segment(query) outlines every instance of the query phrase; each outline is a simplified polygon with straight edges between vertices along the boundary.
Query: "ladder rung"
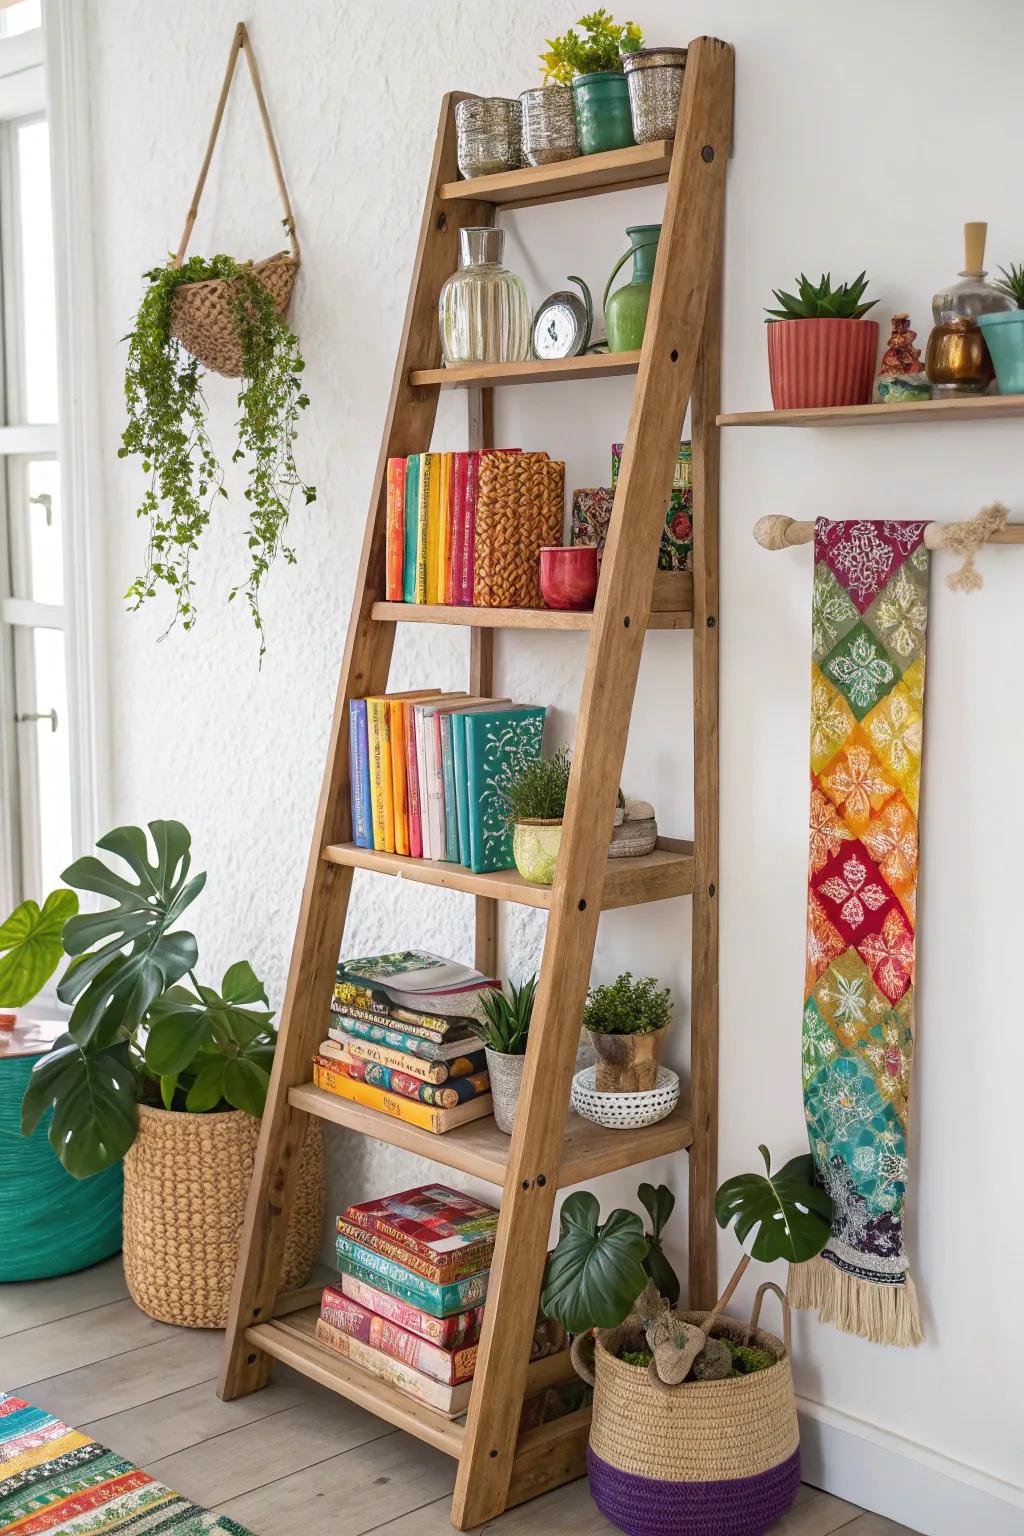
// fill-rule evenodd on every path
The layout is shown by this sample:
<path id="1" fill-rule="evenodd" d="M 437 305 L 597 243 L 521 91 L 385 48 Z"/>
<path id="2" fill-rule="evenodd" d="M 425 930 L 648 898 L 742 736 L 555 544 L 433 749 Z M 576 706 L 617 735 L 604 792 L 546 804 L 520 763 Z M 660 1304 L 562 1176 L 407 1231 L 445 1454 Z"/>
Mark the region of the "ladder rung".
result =
<path id="1" fill-rule="evenodd" d="M 636 351 L 596 354 L 556 360 L 477 364 L 410 370 L 409 381 L 412 386 L 437 386 L 444 389 L 537 383 L 554 383 L 580 381 L 592 378 L 611 377 L 637 372 L 642 352 Z"/>
<path id="2" fill-rule="evenodd" d="M 589 156 L 580 156 L 545 166 L 533 167 L 444 183 L 437 194 L 442 201 L 474 201 L 514 207 L 604 193 L 663 182 L 667 179 L 671 165 L 673 141 L 661 140 Z"/>

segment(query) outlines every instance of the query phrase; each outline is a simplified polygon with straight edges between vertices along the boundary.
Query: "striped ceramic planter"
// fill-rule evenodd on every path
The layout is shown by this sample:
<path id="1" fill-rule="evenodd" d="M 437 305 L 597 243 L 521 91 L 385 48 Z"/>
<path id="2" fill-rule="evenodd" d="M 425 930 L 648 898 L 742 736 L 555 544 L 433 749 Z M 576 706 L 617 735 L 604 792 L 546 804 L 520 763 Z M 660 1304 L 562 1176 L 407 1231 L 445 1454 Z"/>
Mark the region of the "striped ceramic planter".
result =
<path id="1" fill-rule="evenodd" d="M 879 331 L 877 322 L 865 319 L 822 318 L 768 322 L 766 328 L 772 398 L 775 409 L 809 409 L 870 403 L 872 393 Z"/>
<path id="2" fill-rule="evenodd" d="M 598 1338 L 595 1349 L 595 1385 L 588 1465 L 591 1494 L 604 1516 L 629 1536 L 758 1536 L 793 1505 L 799 1486 L 799 1437 L 789 1357 L 781 1341 L 755 1328 L 750 1341 L 776 1355 L 777 1364 L 753 1375 L 708 1382 L 689 1381 L 676 1388 L 655 1384 L 644 1369 L 624 1363 L 611 1350 L 621 1345 L 621 1329 Z M 720 1317 L 714 1331 L 745 1341 L 748 1331 L 743 1324 Z M 688 1313 L 685 1320 L 700 1323 L 705 1314 Z"/>

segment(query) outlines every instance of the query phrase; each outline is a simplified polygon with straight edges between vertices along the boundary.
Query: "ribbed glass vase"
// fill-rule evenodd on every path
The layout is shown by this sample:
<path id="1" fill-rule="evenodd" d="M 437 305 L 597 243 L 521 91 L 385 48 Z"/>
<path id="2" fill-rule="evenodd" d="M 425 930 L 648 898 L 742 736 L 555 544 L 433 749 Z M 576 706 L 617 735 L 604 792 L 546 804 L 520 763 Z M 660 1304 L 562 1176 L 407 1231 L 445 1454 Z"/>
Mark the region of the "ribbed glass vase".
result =
<path id="1" fill-rule="evenodd" d="M 450 366 L 473 362 L 507 362 L 528 360 L 531 355 L 531 314 L 524 281 L 502 266 L 504 231 L 488 227 L 469 227 L 459 230 L 460 268 L 445 281 L 439 299 L 439 328 L 444 362 Z"/>

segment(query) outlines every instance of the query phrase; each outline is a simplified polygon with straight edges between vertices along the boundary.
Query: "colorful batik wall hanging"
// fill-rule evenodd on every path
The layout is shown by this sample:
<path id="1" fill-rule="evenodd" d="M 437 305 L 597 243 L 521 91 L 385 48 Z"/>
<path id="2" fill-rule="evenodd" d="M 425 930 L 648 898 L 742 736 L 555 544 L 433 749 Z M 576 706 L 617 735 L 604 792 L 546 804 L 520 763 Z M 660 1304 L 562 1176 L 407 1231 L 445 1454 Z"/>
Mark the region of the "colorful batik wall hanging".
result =
<path id="1" fill-rule="evenodd" d="M 835 1206 L 831 1239 L 819 1257 L 791 1270 L 790 1301 L 797 1307 L 817 1308 L 823 1321 L 876 1341 L 907 1345 L 921 1341 L 918 1310 L 905 1247 L 904 1212 L 908 1159 L 908 1093 L 912 1059 L 918 831 L 929 566 L 923 522 L 817 520 L 812 612 L 811 806 L 806 978 L 802 1041 L 802 1075 L 809 1140 L 817 1171 Z"/>

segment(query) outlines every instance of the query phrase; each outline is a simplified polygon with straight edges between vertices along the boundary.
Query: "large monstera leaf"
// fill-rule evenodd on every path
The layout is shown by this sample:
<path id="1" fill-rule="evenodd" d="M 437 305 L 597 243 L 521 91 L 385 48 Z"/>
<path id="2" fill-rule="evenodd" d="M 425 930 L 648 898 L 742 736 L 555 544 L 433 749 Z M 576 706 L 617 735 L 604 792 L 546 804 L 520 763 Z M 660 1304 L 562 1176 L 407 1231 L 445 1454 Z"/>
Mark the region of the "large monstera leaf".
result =
<path id="1" fill-rule="evenodd" d="M 73 891 L 59 888 L 46 897 L 41 909 L 33 899 L 24 901 L 0 927 L 0 951 L 4 952 L 0 961 L 0 1006 L 15 1008 L 23 1006 L 35 997 L 53 974 L 63 955 L 62 934 L 65 924 L 78 913 L 78 900 Z"/>
<path id="2" fill-rule="evenodd" d="M 76 861 L 62 875 L 69 885 L 109 898 L 114 904 L 97 913 L 80 914 L 65 925 L 64 948 L 74 959 L 57 990 L 60 1000 L 74 1005 L 69 1026 L 70 1033 L 81 1045 L 102 1048 L 136 1029 L 155 1000 L 194 966 L 197 956 L 196 940 L 188 931 L 170 932 L 173 924 L 204 887 L 205 873 L 188 878 L 190 863 L 190 833 L 177 821 L 152 821 L 149 827 L 156 859 L 150 863 L 145 833 L 138 827 L 119 827 L 98 840 L 97 847 L 120 857 L 136 877 L 134 881 L 91 856 Z"/>
<path id="3" fill-rule="evenodd" d="M 579 1192 L 566 1198 L 560 1213 L 560 1239 L 547 1264 L 541 1301 L 544 1313 L 575 1334 L 596 1327 L 614 1327 L 624 1320 L 649 1279 L 643 1265 L 649 1246 L 640 1217 L 623 1209 L 615 1209 L 603 1225 L 599 1224 L 600 1209 L 598 1199 L 588 1192 Z"/>
<path id="4" fill-rule="evenodd" d="M 648 1237 L 648 1250 L 644 1263 L 645 1270 L 658 1291 L 673 1307 L 678 1302 L 681 1290 L 679 1278 L 664 1252 L 661 1241 L 662 1232 L 675 1207 L 675 1197 L 666 1185 L 655 1186 L 645 1182 L 638 1186 L 638 1198 L 650 1217 L 652 1229 Z"/>
<path id="5" fill-rule="evenodd" d="M 716 1195 L 715 1212 L 718 1223 L 725 1230 L 734 1220 L 736 1236 L 742 1245 L 754 1227 L 758 1229 L 749 1250 L 751 1257 L 765 1263 L 782 1258 L 794 1263 L 804 1262 L 818 1255 L 830 1236 L 832 1216 L 832 1202 L 827 1192 L 814 1184 L 813 1160 L 809 1154 L 795 1157 L 772 1175 L 769 1150 L 762 1144 L 759 1149 L 765 1165 L 765 1175 L 754 1173 L 736 1176 L 722 1184 Z"/>
<path id="6" fill-rule="evenodd" d="M 131 1146 L 137 1131 L 137 1082 L 127 1043 L 104 1050 L 86 1050 L 67 1033 L 56 1041 L 50 1052 L 36 1063 L 31 1073 L 22 1104 L 22 1133 L 29 1136 L 52 1104 L 54 1110 L 48 1133 L 50 1143 L 66 1171 L 76 1178 L 87 1178 L 118 1162 Z"/>

